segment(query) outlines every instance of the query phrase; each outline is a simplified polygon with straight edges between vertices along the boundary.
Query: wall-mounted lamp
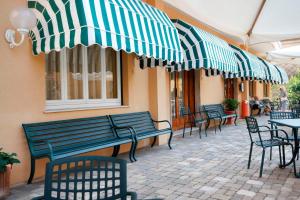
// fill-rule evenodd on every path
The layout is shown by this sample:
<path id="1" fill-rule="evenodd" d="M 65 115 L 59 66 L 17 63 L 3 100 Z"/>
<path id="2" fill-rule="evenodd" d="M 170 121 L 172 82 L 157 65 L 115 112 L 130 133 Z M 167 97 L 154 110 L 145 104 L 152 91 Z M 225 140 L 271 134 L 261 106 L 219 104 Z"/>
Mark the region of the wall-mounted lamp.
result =
<path id="1" fill-rule="evenodd" d="M 5 33 L 5 37 L 10 46 L 10 48 L 13 48 L 22 44 L 26 36 L 32 28 L 36 26 L 36 22 L 37 20 L 35 14 L 29 9 L 25 7 L 21 7 L 12 11 L 10 15 L 10 19 L 11 23 L 16 30 L 8 29 Z M 16 42 L 15 37 L 16 31 L 18 32 L 21 36 L 20 41 Z"/>

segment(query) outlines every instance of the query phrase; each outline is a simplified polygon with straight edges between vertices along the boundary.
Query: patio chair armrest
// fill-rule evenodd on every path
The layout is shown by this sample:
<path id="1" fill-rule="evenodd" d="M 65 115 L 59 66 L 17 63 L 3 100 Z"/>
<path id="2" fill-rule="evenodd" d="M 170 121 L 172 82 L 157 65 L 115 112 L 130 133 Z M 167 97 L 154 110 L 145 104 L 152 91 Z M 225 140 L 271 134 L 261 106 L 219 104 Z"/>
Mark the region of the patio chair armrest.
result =
<path id="1" fill-rule="evenodd" d="M 131 196 L 131 200 L 137 200 L 137 193 L 135 192 L 130 192 L 130 191 L 126 193 L 127 196 Z"/>
<path id="2" fill-rule="evenodd" d="M 127 129 L 131 135 L 132 139 L 136 139 L 136 133 L 135 129 L 131 126 L 118 126 L 114 125 L 113 128 L 115 130 Z M 120 137 L 117 132 L 116 130 L 116 133 L 119 138 Z"/>
<path id="3" fill-rule="evenodd" d="M 167 123 L 168 124 L 170 129 L 172 129 L 172 127 L 171 123 L 167 120 L 161 120 L 159 121 L 152 119 L 153 122 L 158 123 Z"/>
<path id="4" fill-rule="evenodd" d="M 275 137 L 288 140 L 289 142 L 289 137 L 287 132 L 285 130 L 281 129 L 271 129 L 271 131 L 276 131 L 276 136 Z M 279 132 L 283 133 L 284 137 L 280 137 L 278 134 Z"/>
<path id="5" fill-rule="evenodd" d="M 269 127 L 265 125 L 258 126 L 260 129 L 260 127 L 267 128 L 269 132 L 270 129 L 271 131 L 270 127 Z"/>

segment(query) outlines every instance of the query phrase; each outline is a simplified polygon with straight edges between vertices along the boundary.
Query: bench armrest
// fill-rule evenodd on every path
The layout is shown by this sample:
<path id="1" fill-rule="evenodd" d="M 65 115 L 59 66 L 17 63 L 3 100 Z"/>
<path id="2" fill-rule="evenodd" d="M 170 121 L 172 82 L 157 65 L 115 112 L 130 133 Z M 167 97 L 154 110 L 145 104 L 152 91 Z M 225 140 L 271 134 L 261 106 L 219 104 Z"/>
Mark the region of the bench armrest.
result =
<path id="1" fill-rule="evenodd" d="M 128 191 L 126 194 L 127 196 L 131 196 L 131 200 L 137 200 L 137 193 L 136 192 L 132 192 Z"/>
<path id="2" fill-rule="evenodd" d="M 170 129 L 172 129 L 172 127 L 171 123 L 167 120 L 161 120 L 159 121 L 152 119 L 153 122 L 158 123 L 167 123 L 168 124 Z"/>
<path id="3" fill-rule="evenodd" d="M 121 130 L 121 129 L 125 129 L 129 130 L 129 134 L 130 133 L 133 140 L 136 139 L 136 132 L 133 127 L 129 126 L 118 126 L 114 125 L 113 128 L 114 130 L 118 130 L 118 129 Z M 120 137 L 117 132 L 117 131 L 116 132 L 117 136 Z"/>
<path id="4" fill-rule="evenodd" d="M 50 160 L 53 160 L 53 155 L 54 153 L 53 146 L 50 141 L 46 140 L 33 140 L 30 138 L 28 138 L 29 142 L 33 144 L 33 143 L 42 144 L 46 144 L 48 147 L 50 155 L 49 156 Z"/>

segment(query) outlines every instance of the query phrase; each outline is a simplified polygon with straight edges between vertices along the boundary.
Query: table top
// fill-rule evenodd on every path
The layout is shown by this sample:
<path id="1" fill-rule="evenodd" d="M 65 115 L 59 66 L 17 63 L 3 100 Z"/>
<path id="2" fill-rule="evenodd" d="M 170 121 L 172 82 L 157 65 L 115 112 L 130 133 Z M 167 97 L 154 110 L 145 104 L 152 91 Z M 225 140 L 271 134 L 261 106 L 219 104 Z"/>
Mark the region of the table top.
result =
<path id="1" fill-rule="evenodd" d="M 293 128 L 300 128 L 300 118 L 296 119 L 270 119 L 269 122 L 278 124 L 279 125 L 285 126 Z"/>

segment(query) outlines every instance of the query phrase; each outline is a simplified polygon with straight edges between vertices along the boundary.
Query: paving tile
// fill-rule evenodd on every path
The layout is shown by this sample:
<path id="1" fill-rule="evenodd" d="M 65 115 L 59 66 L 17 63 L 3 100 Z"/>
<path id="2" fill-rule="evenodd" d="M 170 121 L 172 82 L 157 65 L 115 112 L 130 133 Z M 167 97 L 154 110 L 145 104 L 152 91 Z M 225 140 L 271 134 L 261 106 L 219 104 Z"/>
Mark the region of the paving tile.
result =
<path id="1" fill-rule="evenodd" d="M 246 196 L 251 197 L 253 197 L 257 194 L 255 192 L 247 190 L 242 190 L 244 189 L 240 190 L 237 192 L 237 194 Z"/>

